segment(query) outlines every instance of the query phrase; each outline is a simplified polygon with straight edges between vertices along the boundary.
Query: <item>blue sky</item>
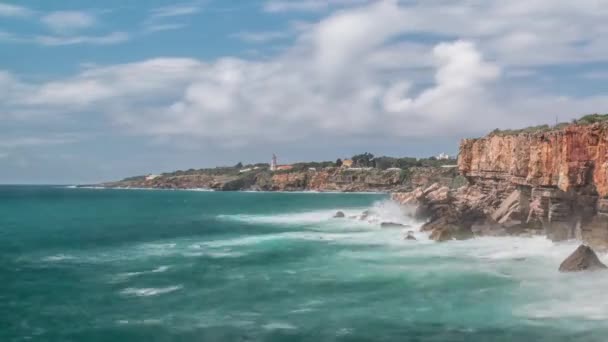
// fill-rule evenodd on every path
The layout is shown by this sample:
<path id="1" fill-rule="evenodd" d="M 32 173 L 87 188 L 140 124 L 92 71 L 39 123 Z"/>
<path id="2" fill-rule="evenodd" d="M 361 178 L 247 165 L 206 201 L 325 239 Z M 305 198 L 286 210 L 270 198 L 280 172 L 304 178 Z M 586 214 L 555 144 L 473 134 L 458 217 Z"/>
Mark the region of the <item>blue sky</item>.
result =
<path id="1" fill-rule="evenodd" d="M 376 0 L 318 0 L 82 1 L 0 1 L 0 183 L 75 183 L 111 180 L 139 174 L 268 160 L 275 151 L 283 163 L 304 160 L 331 160 L 365 151 L 396 156 L 427 156 L 441 152 L 456 153 L 459 138 L 481 135 L 495 127 L 507 128 L 569 120 L 582 114 L 608 111 L 608 2 L 593 0 L 570 1 L 558 0 L 500 1 L 472 0 Z"/>

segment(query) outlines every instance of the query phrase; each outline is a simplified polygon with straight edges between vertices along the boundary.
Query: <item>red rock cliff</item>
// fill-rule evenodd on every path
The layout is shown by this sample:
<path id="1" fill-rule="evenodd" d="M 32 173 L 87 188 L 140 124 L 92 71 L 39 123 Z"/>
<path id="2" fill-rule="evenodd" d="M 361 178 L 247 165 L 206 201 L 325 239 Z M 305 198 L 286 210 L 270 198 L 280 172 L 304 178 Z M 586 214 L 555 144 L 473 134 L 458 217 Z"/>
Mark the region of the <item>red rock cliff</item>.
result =
<path id="1" fill-rule="evenodd" d="M 428 219 L 423 229 L 431 231 L 442 239 L 457 236 L 520 234 L 544 234 L 554 241 L 577 238 L 597 248 L 608 249 L 608 122 L 585 125 L 572 124 L 559 129 L 544 129 L 529 133 L 497 132 L 478 139 L 465 139 L 461 142 L 458 164 L 459 173 L 467 179 L 469 184 L 457 190 L 450 190 L 446 196 L 438 196 L 438 187 L 431 187 L 393 196 L 398 202 L 417 205 L 421 218 Z"/>
<path id="2" fill-rule="evenodd" d="M 501 136 L 493 135 L 477 139 L 466 139 L 461 142 L 458 164 L 460 173 L 471 179 L 497 179 L 506 180 L 514 184 L 535 187 L 554 187 L 565 192 L 573 191 L 585 187 L 593 187 L 599 196 L 604 197 L 608 196 L 608 166 L 607 162 L 608 144 L 608 127 L 602 124 L 586 125 L 571 125 L 556 131 Z"/>
<path id="3" fill-rule="evenodd" d="M 605 122 L 589 125 L 572 124 L 560 129 L 532 133 L 506 134 L 491 134 L 485 137 L 476 139 L 466 139 L 461 142 L 458 164 L 459 172 L 469 180 L 472 187 L 485 194 L 488 201 L 485 212 L 496 212 L 502 207 L 511 205 L 509 214 L 518 219 L 523 227 L 542 227 L 547 236 L 554 240 L 578 238 L 601 248 L 608 248 L 608 145 L 608 126 Z M 514 203 L 504 203 L 508 197 Z"/>

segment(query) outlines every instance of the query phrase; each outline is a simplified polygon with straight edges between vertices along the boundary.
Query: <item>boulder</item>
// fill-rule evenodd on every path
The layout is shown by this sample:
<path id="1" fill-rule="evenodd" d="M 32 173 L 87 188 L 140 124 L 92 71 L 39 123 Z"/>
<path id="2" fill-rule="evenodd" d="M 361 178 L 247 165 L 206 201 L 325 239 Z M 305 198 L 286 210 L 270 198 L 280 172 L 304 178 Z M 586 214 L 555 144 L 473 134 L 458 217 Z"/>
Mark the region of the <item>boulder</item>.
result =
<path id="1" fill-rule="evenodd" d="M 451 240 L 463 240 L 472 238 L 473 234 L 470 228 L 454 224 L 449 223 L 442 226 L 433 229 L 429 237 L 433 240 L 440 242 Z"/>
<path id="2" fill-rule="evenodd" d="M 445 228 L 437 229 L 433 230 L 430 236 L 430 239 L 440 242 L 446 241 L 454 239 L 450 231 L 451 230 L 446 227 Z"/>
<path id="3" fill-rule="evenodd" d="M 408 231 L 406 236 L 405 239 L 406 240 L 415 240 L 413 241 L 417 240 L 413 234 L 413 231 Z"/>
<path id="4" fill-rule="evenodd" d="M 368 210 L 364 210 L 366 211 L 363 211 L 359 218 L 361 220 L 366 220 L 370 214 L 370 211 Z"/>
<path id="5" fill-rule="evenodd" d="M 580 245 L 571 255 L 562 262 L 559 268 L 559 272 L 575 272 L 589 270 L 599 270 L 608 268 L 599 259 L 593 250 L 589 247 L 585 245 Z"/>
<path id="6" fill-rule="evenodd" d="M 340 211 L 338 211 L 338 213 L 337 211 L 333 217 L 336 218 L 344 218 L 345 216 L 344 212 Z"/>

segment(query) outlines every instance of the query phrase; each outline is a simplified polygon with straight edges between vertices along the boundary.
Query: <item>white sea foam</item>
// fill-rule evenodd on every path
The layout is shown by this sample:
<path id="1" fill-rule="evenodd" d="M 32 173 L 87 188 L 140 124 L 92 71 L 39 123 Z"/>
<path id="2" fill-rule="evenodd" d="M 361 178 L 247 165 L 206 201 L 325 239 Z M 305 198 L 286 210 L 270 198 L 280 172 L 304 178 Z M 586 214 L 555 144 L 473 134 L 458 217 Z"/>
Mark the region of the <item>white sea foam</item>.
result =
<path id="1" fill-rule="evenodd" d="M 464 277 L 481 273 L 510 280 L 518 284 L 511 292 L 514 315 L 532 320 L 562 319 L 603 320 L 608 319 L 608 294 L 605 290 L 608 286 L 608 272 L 559 273 L 558 269 L 560 264 L 581 243 L 577 241 L 570 241 L 555 243 L 541 236 L 529 238 L 521 237 L 484 237 L 461 241 L 451 241 L 443 243 L 414 243 L 406 247 L 384 251 L 383 258 L 393 255 L 419 260 L 436 259 L 436 263 L 428 263 L 408 265 L 406 272 L 416 272 L 422 280 L 430 274 L 444 274 L 457 272 Z M 603 262 L 608 263 L 608 254 L 597 254 Z M 361 257 L 353 252 L 346 257 Z"/>
<path id="2" fill-rule="evenodd" d="M 285 225 L 339 224 L 352 226 L 364 223 L 378 225 L 382 222 L 391 222 L 409 225 L 420 225 L 411 218 L 407 209 L 390 200 L 383 200 L 375 203 L 370 207 L 339 208 L 328 210 L 319 210 L 304 212 L 279 213 L 262 215 L 245 215 L 241 214 L 233 215 L 218 215 L 217 219 L 236 221 L 254 224 Z M 341 211 L 345 214 L 345 218 L 332 218 L 337 211 Z M 363 212 L 366 212 L 366 216 L 362 217 Z"/>
<path id="3" fill-rule="evenodd" d="M 269 330 L 292 330 L 297 329 L 297 327 L 291 324 L 284 322 L 272 322 L 262 326 L 264 329 Z"/>
<path id="4" fill-rule="evenodd" d="M 76 257 L 71 255 L 65 254 L 55 254 L 57 255 L 53 255 L 45 257 L 42 260 L 46 262 L 59 262 L 67 260 L 72 260 L 76 259 Z"/>
<path id="5" fill-rule="evenodd" d="M 120 294 L 127 296 L 132 296 L 143 297 L 154 296 L 169 293 L 180 290 L 184 287 L 181 285 L 175 285 L 177 286 L 172 286 L 161 288 L 127 288 L 122 290 Z"/>
<path id="6" fill-rule="evenodd" d="M 162 324 L 163 321 L 160 319 L 144 319 L 142 320 L 120 320 L 116 321 L 117 324 L 122 325 L 157 325 Z"/>
<path id="7" fill-rule="evenodd" d="M 286 225 L 299 225 L 321 223 L 331 220 L 336 211 L 337 210 L 321 210 L 317 211 L 273 214 L 265 215 L 220 215 L 216 218 L 223 220 L 237 221 L 255 224 Z M 360 214 L 363 209 L 359 210 L 353 209 L 342 210 L 347 216 Z"/>
<path id="8" fill-rule="evenodd" d="M 165 272 L 170 269 L 170 266 L 164 265 L 158 267 L 151 270 L 140 271 L 130 272 L 120 273 L 116 275 L 112 278 L 112 282 L 119 282 L 124 281 L 128 279 L 142 275 L 149 274 L 161 273 Z"/>

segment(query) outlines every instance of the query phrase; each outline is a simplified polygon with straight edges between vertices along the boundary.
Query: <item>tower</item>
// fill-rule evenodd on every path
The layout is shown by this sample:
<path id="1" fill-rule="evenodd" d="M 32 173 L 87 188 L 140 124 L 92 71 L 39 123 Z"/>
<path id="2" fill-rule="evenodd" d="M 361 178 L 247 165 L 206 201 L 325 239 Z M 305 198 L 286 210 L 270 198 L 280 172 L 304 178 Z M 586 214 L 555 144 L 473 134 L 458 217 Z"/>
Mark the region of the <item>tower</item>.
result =
<path id="1" fill-rule="evenodd" d="M 277 159 L 276 154 L 273 153 L 272 160 L 270 166 L 270 170 L 272 171 L 276 171 L 277 167 Z"/>

